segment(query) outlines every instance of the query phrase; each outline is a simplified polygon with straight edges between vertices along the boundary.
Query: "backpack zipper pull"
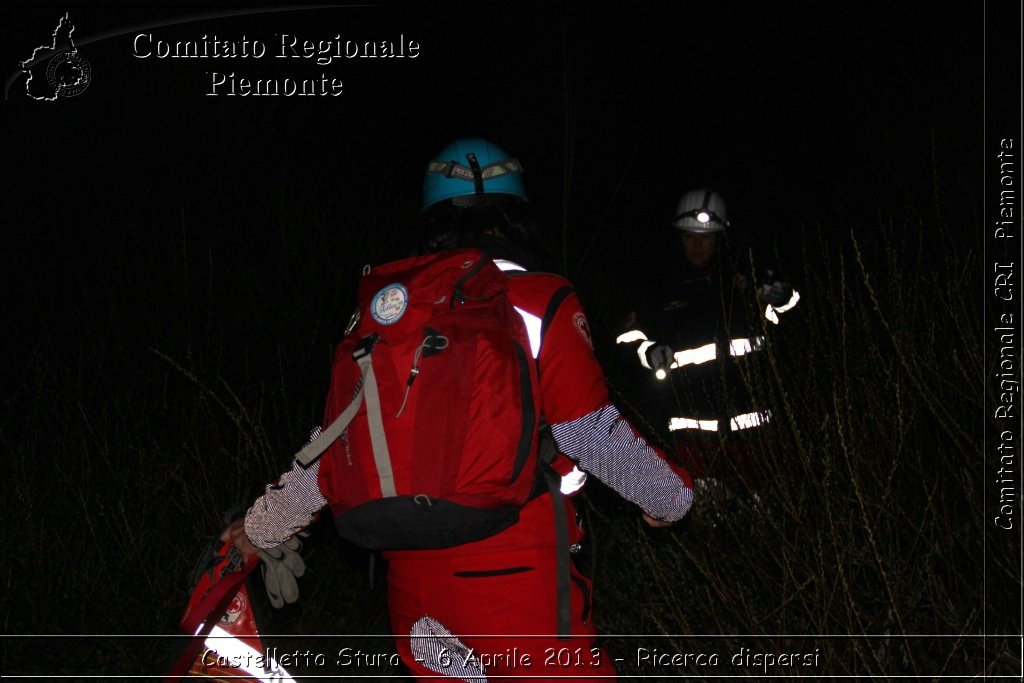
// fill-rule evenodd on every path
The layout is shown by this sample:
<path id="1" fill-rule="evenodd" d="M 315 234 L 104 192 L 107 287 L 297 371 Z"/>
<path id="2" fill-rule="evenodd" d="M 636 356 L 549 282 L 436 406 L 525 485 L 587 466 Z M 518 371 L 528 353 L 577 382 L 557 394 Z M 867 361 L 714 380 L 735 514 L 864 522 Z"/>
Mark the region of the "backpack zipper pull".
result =
<path id="1" fill-rule="evenodd" d="M 422 345 L 417 350 L 414 359 L 413 366 L 411 369 L 410 374 L 407 380 L 407 386 L 403 400 L 401 405 L 395 416 L 397 419 L 402 413 L 406 405 L 411 389 L 412 384 L 420 372 L 418 365 L 418 359 Z"/>
<path id="2" fill-rule="evenodd" d="M 411 390 L 411 386 L 420 373 L 419 360 L 421 355 L 425 357 L 439 353 L 448 347 L 449 339 L 439 332 L 428 327 L 425 330 L 425 336 L 423 342 L 418 346 L 414 355 L 413 364 L 408 378 L 406 391 L 401 405 L 395 416 L 396 418 L 400 416 L 404 410 Z"/>

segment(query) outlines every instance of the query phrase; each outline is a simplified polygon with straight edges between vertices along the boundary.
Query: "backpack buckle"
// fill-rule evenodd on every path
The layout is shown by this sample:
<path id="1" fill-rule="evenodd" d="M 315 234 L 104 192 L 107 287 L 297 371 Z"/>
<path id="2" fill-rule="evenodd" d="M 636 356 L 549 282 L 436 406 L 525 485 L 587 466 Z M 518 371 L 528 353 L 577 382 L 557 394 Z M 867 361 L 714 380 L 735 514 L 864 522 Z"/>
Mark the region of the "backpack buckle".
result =
<path id="1" fill-rule="evenodd" d="M 353 360 L 358 360 L 363 357 L 371 354 L 375 346 L 381 339 L 380 335 L 374 332 L 362 339 L 356 347 L 352 354 Z"/>

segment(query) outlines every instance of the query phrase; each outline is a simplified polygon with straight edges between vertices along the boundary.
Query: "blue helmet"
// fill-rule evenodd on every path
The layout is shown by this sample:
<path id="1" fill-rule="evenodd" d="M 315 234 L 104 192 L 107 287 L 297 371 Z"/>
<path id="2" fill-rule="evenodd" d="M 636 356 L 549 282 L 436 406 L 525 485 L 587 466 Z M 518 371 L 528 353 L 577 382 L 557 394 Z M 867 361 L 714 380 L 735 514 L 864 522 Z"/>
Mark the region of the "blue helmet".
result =
<path id="1" fill-rule="evenodd" d="M 499 197 L 512 197 L 524 201 L 528 200 L 522 181 L 522 168 L 519 162 L 493 143 L 479 138 L 457 140 L 445 148 L 428 165 L 425 173 L 422 196 L 422 211 L 450 198 L 455 206 L 469 206 L 485 204 Z"/>

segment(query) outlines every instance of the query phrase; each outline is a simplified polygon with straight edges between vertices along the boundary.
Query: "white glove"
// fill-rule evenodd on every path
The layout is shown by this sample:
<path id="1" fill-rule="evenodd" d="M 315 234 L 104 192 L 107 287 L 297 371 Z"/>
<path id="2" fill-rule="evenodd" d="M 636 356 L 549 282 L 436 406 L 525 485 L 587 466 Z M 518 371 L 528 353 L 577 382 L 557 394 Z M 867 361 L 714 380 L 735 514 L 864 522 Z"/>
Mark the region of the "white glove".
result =
<path id="1" fill-rule="evenodd" d="M 305 566 L 300 553 L 302 546 L 297 536 L 292 536 L 283 543 L 268 549 L 260 549 L 259 554 L 263 560 L 262 567 L 263 576 L 267 592 L 273 607 L 280 608 L 287 604 L 294 603 L 298 598 L 298 588 L 296 579 L 304 574 Z"/>

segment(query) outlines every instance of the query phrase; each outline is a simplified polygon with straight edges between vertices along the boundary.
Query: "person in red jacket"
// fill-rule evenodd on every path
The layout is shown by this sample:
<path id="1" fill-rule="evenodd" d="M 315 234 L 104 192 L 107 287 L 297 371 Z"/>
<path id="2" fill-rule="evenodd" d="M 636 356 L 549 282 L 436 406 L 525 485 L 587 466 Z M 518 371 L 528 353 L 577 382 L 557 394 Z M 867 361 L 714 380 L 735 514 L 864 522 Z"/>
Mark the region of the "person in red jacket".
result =
<path id="1" fill-rule="evenodd" d="M 403 661 L 415 675 L 466 678 L 492 675 L 541 678 L 607 676 L 615 672 L 613 661 L 595 643 L 596 632 L 590 603 L 591 583 L 572 566 L 559 539 L 577 550 L 582 537 L 571 497 L 591 474 L 641 508 L 644 520 L 651 526 L 664 526 L 682 519 L 694 503 L 689 473 L 672 464 L 637 432 L 609 400 L 604 375 L 593 350 L 588 323 L 579 299 L 563 277 L 529 270 L 534 260 L 525 247 L 534 230 L 519 162 L 491 142 L 466 138 L 446 147 L 428 166 L 424 183 L 423 208 L 427 233 L 424 252 L 471 246 L 483 248 L 508 276 L 509 299 L 526 324 L 532 353 L 540 369 L 540 409 L 561 455 L 554 468 L 562 475 L 560 493 L 540 492 L 524 506 L 516 523 L 488 538 L 444 549 L 388 551 L 388 596 L 392 634 Z M 268 574 L 286 602 L 298 596 L 286 567 L 302 567 L 284 542 L 308 525 L 317 511 L 328 504 L 320 483 L 330 476 L 331 460 L 326 456 L 307 469 L 294 465 L 254 503 L 244 518 L 223 532 L 246 557 L 259 550 L 273 567 Z M 341 409 L 328 403 L 328 423 Z"/>

